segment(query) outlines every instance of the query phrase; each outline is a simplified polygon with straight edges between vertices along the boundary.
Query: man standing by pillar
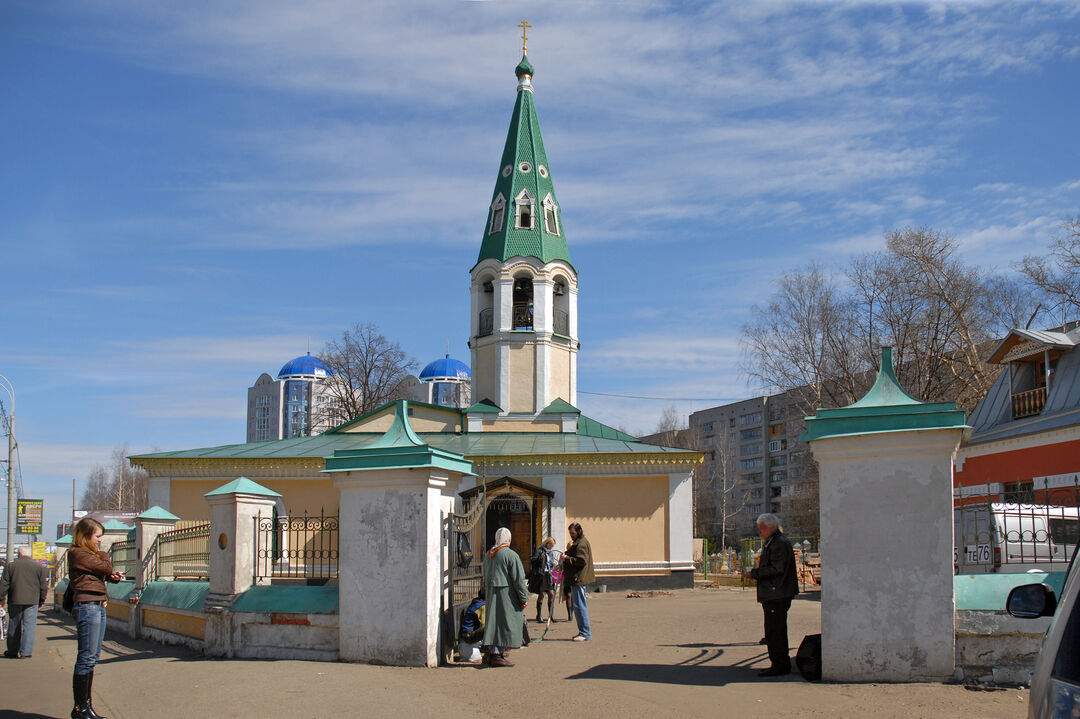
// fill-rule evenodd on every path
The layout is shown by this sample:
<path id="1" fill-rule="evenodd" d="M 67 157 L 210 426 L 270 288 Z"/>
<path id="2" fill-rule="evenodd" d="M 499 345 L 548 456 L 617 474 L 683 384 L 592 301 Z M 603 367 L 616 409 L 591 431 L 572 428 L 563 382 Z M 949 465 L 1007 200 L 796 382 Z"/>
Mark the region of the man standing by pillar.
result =
<path id="1" fill-rule="evenodd" d="M 787 614 L 793 598 L 798 592 L 798 587 L 793 548 L 792 544 L 780 529 L 780 519 L 774 514 L 766 513 L 757 517 L 757 527 L 759 535 L 764 541 L 757 567 L 743 573 L 757 582 L 757 600 L 762 606 L 764 614 L 765 636 L 771 666 L 757 674 L 763 677 L 788 675 L 791 670 L 787 625 Z"/>
<path id="2" fill-rule="evenodd" d="M 587 585 L 595 580 L 594 570 L 590 544 L 584 535 L 581 525 L 575 522 L 570 525 L 568 529 L 572 543 L 563 557 L 566 568 L 564 581 L 570 582 L 571 595 L 575 618 L 578 626 L 578 634 L 572 638 L 574 642 L 590 641 L 591 631 L 586 595 Z"/>
<path id="3" fill-rule="evenodd" d="M 18 559 L 6 565 L 0 578 L 0 604 L 7 603 L 9 619 L 7 646 L 4 656 L 10 658 L 30 658 L 33 650 L 38 609 L 43 607 L 47 596 L 48 580 L 45 568 L 38 562 L 32 559 L 30 547 L 24 545 L 18 549 Z"/>

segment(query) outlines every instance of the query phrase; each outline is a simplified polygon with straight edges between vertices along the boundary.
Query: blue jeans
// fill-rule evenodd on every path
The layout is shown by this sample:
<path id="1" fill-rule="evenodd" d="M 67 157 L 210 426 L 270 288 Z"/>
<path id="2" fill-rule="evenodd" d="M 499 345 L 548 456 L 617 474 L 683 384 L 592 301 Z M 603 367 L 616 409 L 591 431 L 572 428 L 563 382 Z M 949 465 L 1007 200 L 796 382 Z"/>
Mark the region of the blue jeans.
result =
<path id="1" fill-rule="evenodd" d="M 7 653 L 12 654 L 18 653 L 24 656 L 31 656 L 33 648 L 38 610 L 38 604 L 22 605 L 8 604 L 9 619 L 7 641 Z"/>
<path id="2" fill-rule="evenodd" d="M 578 633 L 586 639 L 591 639 L 591 631 L 586 596 L 586 587 L 583 585 L 575 585 L 571 587 L 571 594 L 575 617 L 578 628 Z"/>
<path id="3" fill-rule="evenodd" d="M 78 646 L 78 652 L 73 674 L 82 675 L 92 672 L 99 658 L 106 627 L 106 610 L 104 606 L 98 603 L 76 602 L 73 613 L 76 623 Z"/>

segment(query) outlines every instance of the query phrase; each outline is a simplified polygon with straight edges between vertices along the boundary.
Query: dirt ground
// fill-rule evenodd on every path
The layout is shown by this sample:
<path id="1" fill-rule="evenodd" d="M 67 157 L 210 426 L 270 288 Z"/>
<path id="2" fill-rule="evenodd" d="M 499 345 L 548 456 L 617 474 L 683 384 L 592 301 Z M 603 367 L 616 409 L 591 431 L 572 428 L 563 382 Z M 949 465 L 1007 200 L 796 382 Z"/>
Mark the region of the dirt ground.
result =
<path id="1" fill-rule="evenodd" d="M 110 633 L 95 682 L 95 708 L 112 719 L 212 717 L 430 717 L 534 717 L 570 712 L 579 717 L 980 717 L 1026 717 L 1027 690 L 971 691 L 954 684 L 830 684 L 805 682 L 797 673 L 783 678 L 758 679 L 756 672 L 768 663 L 759 639 L 763 620 L 752 591 L 724 588 L 682 590 L 666 595 L 629 599 L 624 592 L 589 595 L 594 639 L 585 643 L 570 642 L 576 627 L 563 621 L 553 624 L 546 640 L 512 653 L 513 669 L 458 665 L 433 670 L 337 663 L 205 659 L 194 653 Z M 71 709 L 70 674 L 76 648 L 69 621 L 50 611 L 40 619 L 34 656 L 28 660 L 0 659 L 0 717 L 27 719 L 67 716 Z M 816 593 L 795 600 L 789 619 L 793 650 L 802 636 L 820 631 L 820 606 Z"/>

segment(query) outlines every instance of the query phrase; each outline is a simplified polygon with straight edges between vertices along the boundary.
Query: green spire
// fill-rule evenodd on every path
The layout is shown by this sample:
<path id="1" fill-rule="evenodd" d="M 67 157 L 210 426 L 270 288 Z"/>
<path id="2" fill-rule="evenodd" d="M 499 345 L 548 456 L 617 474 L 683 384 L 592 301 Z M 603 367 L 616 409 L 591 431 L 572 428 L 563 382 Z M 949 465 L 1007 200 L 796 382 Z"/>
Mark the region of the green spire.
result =
<path id="1" fill-rule="evenodd" d="M 515 256 L 534 257 L 545 263 L 555 260 L 570 262 L 560 207 L 557 200 L 534 102 L 531 80 L 533 68 L 525 55 L 514 71 L 519 80 L 517 98 L 501 160 L 495 187 L 488 210 L 478 262 L 488 258 L 503 261 Z M 522 207 L 519 212 L 519 197 Z"/>

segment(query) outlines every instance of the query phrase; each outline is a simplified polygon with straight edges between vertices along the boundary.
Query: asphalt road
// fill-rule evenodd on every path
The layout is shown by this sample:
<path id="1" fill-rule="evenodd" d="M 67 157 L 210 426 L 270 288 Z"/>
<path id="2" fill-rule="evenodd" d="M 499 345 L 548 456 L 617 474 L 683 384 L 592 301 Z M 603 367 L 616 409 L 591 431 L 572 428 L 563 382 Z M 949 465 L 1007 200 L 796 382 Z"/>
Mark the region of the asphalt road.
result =
<path id="1" fill-rule="evenodd" d="M 546 640 L 512 653 L 516 668 L 498 668 L 458 665 L 429 670 L 340 663 L 206 659 L 188 649 L 170 648 L 110 631 L 95 680 L 95 708 L 110 719 L 268 717 L 490 717 L 500 719 L 568 714 L 580 717 L 912 717 L 1025 717 L 1027 690 L 970 691 L 956 685 L 930 684 L 881 685 L 808 683 L 798 675 L 760 680 L 755 673 L 768 663 L 759 640 L 763 618 L 751 591 L 717 588 L 688 590 L 666 595 L 630 599 L 623 593 L 590 595 L 594 640 L 584 643 L 570 642 L 576 628 L 565 622 L 554 623 Z M 0 659 L 0 717 L 21 719 L 68 718 L 71 708 L 70 676 L 76 650 L 70 618 L 47 611 L 40 616 L 34 657 L 27 660 Z M 789 619 L 793 650 L 802 636 L 820 631 L 820 607 L 815 593 L 795 600 Z"/>

